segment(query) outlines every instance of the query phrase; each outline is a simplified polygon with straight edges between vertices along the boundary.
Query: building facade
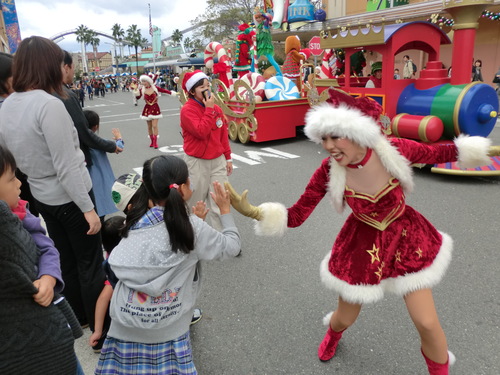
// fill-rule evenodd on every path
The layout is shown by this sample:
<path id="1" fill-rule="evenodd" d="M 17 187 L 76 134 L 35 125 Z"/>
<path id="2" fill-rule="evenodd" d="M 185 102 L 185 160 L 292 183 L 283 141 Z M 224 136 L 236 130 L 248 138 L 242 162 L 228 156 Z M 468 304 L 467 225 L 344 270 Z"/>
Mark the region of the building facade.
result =
<path id="1" fill-rule="evenodd" d="M 450 19 L 453 17 L 442 9 L 446 1 L 440 0 L 409 0 L 405 1 L 389 0 L 323 0 L 323 6 L 327 15 L 325 22 L 300 22 L 288 24 L 282 24 L 281 29 L 273 29 L 273 40 L 281 42 L 291 35 L 298 35 L 304 47 L 313 36 L 319 36 L 322 30 L 350 29 L 369 24 L 377 25 L 416 21 L 426 21 L 434 15 Z M 485 83 L 491 84 L 495 73 L 500 69 L 500 19 L 493 19 L 480 17 L 475 39 L 474 60 L 478 59 L 482 60 L 482 72 Z M 426 66 L 427 56 L 417 51 L 407 50 L 400 56 L 396 56 L 395 67 L 402 72 L 403 62 L 403 55 L 408 54 L 417 65 L 419 70 Z M 447 69 L 451 63 L 452 45 L 442 45 L 440 54 L 442 61 Z M 500 12 L 500 0 L 492 0 L 486 10 L 496 14 Z M 379 57 L 367 48 L 366 58 L 368 67 Z M 453 32 L 451 28 L 443 24 L 442 28 L 453 41 Z M 368 73 L 367 67 L 364 73 Z"/>

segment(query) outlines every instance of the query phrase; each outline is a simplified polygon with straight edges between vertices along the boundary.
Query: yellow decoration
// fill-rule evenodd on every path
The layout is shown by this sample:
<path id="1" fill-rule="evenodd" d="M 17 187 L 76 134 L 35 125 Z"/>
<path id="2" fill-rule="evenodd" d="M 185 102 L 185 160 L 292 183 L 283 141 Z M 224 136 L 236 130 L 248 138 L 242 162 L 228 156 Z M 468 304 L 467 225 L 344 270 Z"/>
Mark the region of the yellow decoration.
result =
<path id="1" fill-rule="evenodd" d="M 373 246 L 371 250 L 366 250 L 371 256 L 371 263 L 373 264 L 375 260 L 376 261 L 380 262 L 379 253 L 380 249 L 375 246 L 375 244 L 373 244 Z"/>

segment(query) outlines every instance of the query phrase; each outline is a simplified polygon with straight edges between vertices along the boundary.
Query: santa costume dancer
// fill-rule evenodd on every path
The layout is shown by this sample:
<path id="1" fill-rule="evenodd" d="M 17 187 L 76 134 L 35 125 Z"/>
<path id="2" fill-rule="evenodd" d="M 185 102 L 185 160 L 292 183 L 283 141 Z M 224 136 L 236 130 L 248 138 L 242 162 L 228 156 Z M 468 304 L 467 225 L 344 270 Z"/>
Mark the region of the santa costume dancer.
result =
<path id="1" fill-rule="evenodd" d="M 248 203 L 246 190 L 241 196 L 227 183 L 233 207 L 246 216 L 256 219 L 256 233 L 262 235 L 282 235 L 288 227 L 298 227 L 305 221 L 326 194 L 330 197 L 336 210 L 342 212 L 346 204 L 352 209 L 331 250 L 322 262 L 320 272 L 323 283 L 339 294 L 337 310 L 327 317 L 329 328 L 318 349 L 319 360 L 328 361 L 335 355 L 337 345 L 344 331 L 355 322 L 363 304 L 377 302 L 383 298 L 385 292 L 392 292 L 403 298 L 421 339 L 421 350 L 430 374 L 445 375 L 454 357 L 448 350 L 446 338 L 438 318 L 431 289 L 441 280 L 451 260 L 452 240 L 447 234 L 440 232 L 418 212 L 405 204 L 405 195 L 413 189 L 411 163 L 431 164 L 457 160 L 465 168 L 489 164 L 489 139 L 461 135 L 450 145 L 429 145 L 405 139 L 387 138 L 383 135 L 377 122 L 382 109 L 376 102 L 368 98 L 355 99 L 344 93 L 331 89 L 329 102 L 311 109 L 306 116 L 305 134 L 313 141 L 319 144 L 330 154 L 313 175 L 299 200 L 288 209 L 279 203 L 265 203 L 256 208 Z"/>
<path id="2" fill-rule="evenodd" d="M 141 75 L 139 80 L 141 84 L 134 92 L 136 99 L 140 99 L 144 95 L 145 105 L 140 118 L 147 121 L 148 134 L 151 141 L 149 147 L 158 148 L 158 119 L 163 118 L 158 102 L 159 92 L 166 93 L 170 95 L 176 95 L 176 93 L 154 85 L 153 79 L 147 75 Z"/>

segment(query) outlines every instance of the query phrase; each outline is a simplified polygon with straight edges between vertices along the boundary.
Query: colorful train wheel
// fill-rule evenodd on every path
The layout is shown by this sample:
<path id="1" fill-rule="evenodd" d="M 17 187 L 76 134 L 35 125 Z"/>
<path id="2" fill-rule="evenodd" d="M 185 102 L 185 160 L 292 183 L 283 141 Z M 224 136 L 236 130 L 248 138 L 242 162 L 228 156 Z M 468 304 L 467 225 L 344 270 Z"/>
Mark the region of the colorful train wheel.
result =
<path id="1" fill-rule="evenodd" d="M 243 122 L 242 122 L 238 124 L 238 139 L 239 139 L 241 143 L 245 144 L 249 142 L 250 138 L 250 135 L 247 127 L 245 123 Z"/>
<path id="2" fill-rule="evenodd" d="M 228 125 L 228 131 L 229 137 L 232 141 L 236 141 L 238 138 L 238 127 L 235 121 L 230 121 Z"/>

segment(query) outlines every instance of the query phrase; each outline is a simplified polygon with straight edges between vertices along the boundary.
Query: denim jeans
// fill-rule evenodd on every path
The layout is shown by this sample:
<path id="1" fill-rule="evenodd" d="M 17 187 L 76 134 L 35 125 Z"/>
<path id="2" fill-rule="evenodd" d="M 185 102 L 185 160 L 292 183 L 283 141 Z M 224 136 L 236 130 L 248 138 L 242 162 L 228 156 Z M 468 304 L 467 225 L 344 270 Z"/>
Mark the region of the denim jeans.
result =
<path id="1" fill-rule="evenodd" d="M 93 235 L 86 235 L 89 226 L 82 212 L 76 204 L 72 202 L 56 206 L 52 206 L 36 201 L 38 209 L 45 221 L 49 235 L 59 252 L 63 280 L 65 284 L 63 292 L 80 322 L 88 322 L 92 331 L 94 328 L 95 304 L 104 285 L 105 275 L 102 265 L 103 259 L 103 253 L 100 233 Z"/>

